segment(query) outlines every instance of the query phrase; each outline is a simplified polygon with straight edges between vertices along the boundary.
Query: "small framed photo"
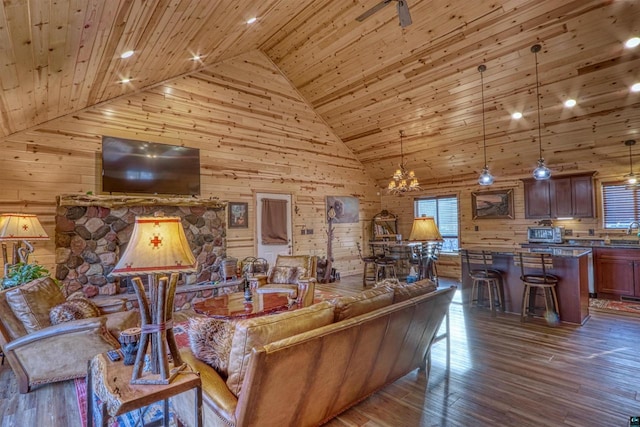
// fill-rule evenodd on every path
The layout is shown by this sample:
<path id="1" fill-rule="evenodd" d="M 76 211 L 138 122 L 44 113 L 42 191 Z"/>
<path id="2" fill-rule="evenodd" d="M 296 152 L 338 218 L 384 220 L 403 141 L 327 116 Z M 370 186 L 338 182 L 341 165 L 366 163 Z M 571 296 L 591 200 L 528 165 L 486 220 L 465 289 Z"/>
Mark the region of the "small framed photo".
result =
<path id="1" fill-rule="evenodd" d="M 240 202 L 228 202 L 228 224 L 229 228 L 248 228 L 248 203 Z"/>
<path id="2" fill-rule="evenodd" d="M 472 193 L 472 201 L 473 219 L 514 219 L 514 214 L 513 189 L 504 190 L 477 192 Z"/>

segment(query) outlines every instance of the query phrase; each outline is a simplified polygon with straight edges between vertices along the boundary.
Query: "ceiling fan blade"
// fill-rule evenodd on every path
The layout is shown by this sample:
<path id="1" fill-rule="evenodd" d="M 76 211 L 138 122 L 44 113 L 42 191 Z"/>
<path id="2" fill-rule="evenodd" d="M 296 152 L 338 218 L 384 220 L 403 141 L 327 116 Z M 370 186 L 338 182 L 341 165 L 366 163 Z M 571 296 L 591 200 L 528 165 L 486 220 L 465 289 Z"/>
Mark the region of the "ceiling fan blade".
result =
<path id="1" fill-rule="evenodd" d="M 401 27 L 406 27 L 412 24 L 412 21 L 407 1 L 405 0 L 398 0 L 397 9 L 398 14 Z"/>
<path id="2" fill-rule="evenodd" d="M 377 12 L 391 2 L 393 0 L 384 0 L 379 3 L 373 7 L 356 18 L 356 20 L 360 22 L 364 21 L 364 20 Z"/>

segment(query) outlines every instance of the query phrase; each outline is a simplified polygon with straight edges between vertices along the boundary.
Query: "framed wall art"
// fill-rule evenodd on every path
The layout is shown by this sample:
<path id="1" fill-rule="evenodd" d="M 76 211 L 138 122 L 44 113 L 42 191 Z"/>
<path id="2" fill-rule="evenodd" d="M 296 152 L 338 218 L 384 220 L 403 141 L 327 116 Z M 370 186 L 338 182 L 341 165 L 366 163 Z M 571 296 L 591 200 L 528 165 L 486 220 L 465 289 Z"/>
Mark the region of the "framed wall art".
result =
<path id="1" fill-rule="evenodd" d="M 326 208 L 325 212 L 328 212 L 331 207 L 333 207 L 336 214 L 333 223 L 359 223 L 359 200 L 357 197 L 345 196 L 326 196 Z"/>
<path id="2" fill-rule="evenodd" d="M 242 202 L 228 202 L 228 220 L 229 228 L 248 228 L 248 203 Z"/>
<path id="3" fill-rule="evenodd" d="M 514 213 L 513 190 L 511 189 L 493 191 L 477 192 L 472 193 L 472 207 L 473 219 L 514 219 Z"/>

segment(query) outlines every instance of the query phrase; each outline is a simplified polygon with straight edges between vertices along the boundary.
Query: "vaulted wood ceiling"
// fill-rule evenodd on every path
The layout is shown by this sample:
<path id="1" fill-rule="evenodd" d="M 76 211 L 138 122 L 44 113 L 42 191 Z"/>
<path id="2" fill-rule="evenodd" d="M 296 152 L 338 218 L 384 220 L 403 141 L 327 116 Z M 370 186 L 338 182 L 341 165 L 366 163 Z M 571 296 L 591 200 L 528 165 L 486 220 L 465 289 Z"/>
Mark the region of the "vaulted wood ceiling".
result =
<path id="1" fill-rule="evenodd" d="M 400 28 L 394 2 L 361 23 L 354 20 L 379 0 L 200 0 L 108 0 L 6 0 L 0 8 L 0 136 L 4 137 L 59 117 L 137 91 L 253 49 L 263 50 L 384 187 L 400 161 L 399 131 L 404 130 L 404 158 L 424 183 L 475 180 L 484 163 L 482 147 L 483 138 L 479 64 L 485 64 L 484 80 L 487 162 L 495 176 L 529 175 L 538 157 L 535 62 L 530 46 L 540 42 L 543 50 L 538 54 L 543 151 L 552 171 L 588 170 L 590 160 L 597 158 L 612 166 L 599 173 L 613 176 L 628 172 L 629 161 L 624 139 L 639 138 L 640 94 L 630 92 L 629 87 L 640 80 L 640 48 L 626 49 L 623 44 L 628 37 L 640 34 L 640 3 L 635 0 L 474 0 L 408 0 L 414 24 Z M 577 99 L 578 105 L 570 110 L 561 103 L 568 98 Z M 130 48 L 136 52 L 131 58 L 121 59 L 119 55 Z M 516 110 L 525 116 L 518 121 L 510 117 Z M 255 15 L 258 22 L 249 25 L 244 21 Z M 199 62 L 189 59 L 195 54 L 203 55 Z M 129 84 L 119 83 L 125 77 L 133 78 Z"/>

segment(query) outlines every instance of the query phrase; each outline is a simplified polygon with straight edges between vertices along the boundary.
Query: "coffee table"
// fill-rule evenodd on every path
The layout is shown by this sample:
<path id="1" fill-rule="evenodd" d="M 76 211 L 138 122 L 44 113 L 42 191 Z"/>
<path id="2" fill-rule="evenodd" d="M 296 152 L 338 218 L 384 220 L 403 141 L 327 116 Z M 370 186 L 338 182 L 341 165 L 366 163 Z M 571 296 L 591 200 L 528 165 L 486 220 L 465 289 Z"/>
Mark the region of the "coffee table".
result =
<path id="1" fill-rule="evenodd" d="M 207 299 L 193 304 L 193 308 L 195 312 L 213 318 L 232 320 L 237 320 L 246 318 L 257 317 L 278 312 L 295 310 L 299 307 L 296 303 L 289 305 L 289 300 L 288 293 L 252 293 L 252 300 L 249 302 L 245 301 L 245 294 L 242 292 L 236 292 Z"/>

